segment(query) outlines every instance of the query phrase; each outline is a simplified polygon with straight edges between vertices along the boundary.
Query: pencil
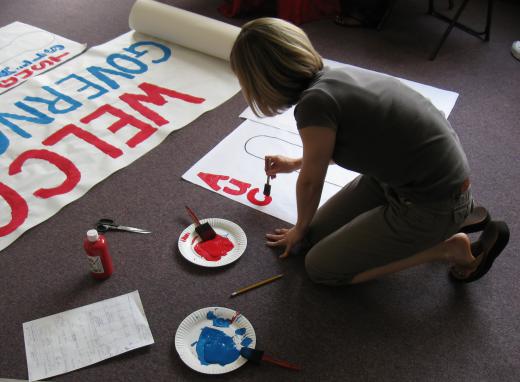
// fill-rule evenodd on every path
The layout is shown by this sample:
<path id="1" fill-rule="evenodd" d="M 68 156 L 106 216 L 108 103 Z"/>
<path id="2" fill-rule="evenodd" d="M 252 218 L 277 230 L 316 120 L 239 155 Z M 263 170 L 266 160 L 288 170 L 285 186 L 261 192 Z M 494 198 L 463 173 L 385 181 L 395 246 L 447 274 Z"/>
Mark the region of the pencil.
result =
<path id="1" fill-rule="evenodd" d="M 282 277 L 285 274 L 280 274 L 264 280 L 263 280 L 243 288 L 236 291 L 231 294 L 230 297 L 233 297 L 253 289 L 264 285 L 274 281 Z"/>

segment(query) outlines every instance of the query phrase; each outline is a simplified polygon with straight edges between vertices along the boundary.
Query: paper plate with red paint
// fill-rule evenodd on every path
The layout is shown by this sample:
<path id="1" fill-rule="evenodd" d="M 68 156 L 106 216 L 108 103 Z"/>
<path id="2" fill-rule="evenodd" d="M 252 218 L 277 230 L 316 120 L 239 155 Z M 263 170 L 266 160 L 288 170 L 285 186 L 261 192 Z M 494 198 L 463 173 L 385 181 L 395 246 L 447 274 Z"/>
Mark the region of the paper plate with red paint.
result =
<path id="1" fill-rule="evenodd" d="M 253 326 L 247 318 L 240 314 L 233 320 L 236 311 L 225 307 L 208 307 L 196 311 L 187 316 L 180 324 L 175 335 L 175 347 L 182 361 L 192 369 L 205 374 L 222 374 L 235 370 L 248 361 L 239 354 L 241 347 L 256 348 L 256 336 Z"/>
<path id="2" fill-rule="evenodd" d="M 228 220 L 217 218 L 201 219 L 201 224 L 208 223 L 217 232 L 217 237 L 211 240 L 201 242 L 200 238 L 195 229 L 195 225 L 193 224 L 186 228 L 181 234 L 178 241 L 178 245 L 180 252 L 184 258 L 195 264 L 207 267 L 220 267 L 231 263 L 237 260 L 245 251 L 247 244 L 247 239 L 245 233 L 240 226 L 235 223 Z"/>

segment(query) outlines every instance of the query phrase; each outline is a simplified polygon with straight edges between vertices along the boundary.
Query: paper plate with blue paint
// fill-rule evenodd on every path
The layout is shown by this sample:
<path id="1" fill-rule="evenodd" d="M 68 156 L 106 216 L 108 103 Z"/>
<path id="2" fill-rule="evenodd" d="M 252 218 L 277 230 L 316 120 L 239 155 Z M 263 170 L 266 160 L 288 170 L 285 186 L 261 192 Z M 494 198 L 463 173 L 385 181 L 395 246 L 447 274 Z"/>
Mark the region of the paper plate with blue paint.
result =
<path id="1" fill-rule="evenodd" d="M 175 337 L 175 347 L 182 361 L 192 369 L 205 374 L 222 374 L 235 370 L 248 361 L 239 354 L 242 347 L 256 348 L 256 336 L 252 325 L 246 317 L 240 315 L 231 323 L 232 318 L 237 311 L 222 307 L 207 307 L 194 312 L 184 319 L 178 327 Z"/>
<path id="2" fill-rule="evenodd" d="M 180 252 L 183 257 L 194 264 L 206 267 L 218 267 L 227 265 L 239 259 L 245 251 L 247 244 L 247 238 L 244 232 L 240 226 L 233 222 L 225 219 L 215 218 L 200 219 L 201 224 L 208 222 L 217 234 L 216 238 L 212 240 L 201 242 L 200 238 L 195 230 L 195 225 L 193 224 L 184 229 L 180 235 L 178 241 L 178 247 Z"/>

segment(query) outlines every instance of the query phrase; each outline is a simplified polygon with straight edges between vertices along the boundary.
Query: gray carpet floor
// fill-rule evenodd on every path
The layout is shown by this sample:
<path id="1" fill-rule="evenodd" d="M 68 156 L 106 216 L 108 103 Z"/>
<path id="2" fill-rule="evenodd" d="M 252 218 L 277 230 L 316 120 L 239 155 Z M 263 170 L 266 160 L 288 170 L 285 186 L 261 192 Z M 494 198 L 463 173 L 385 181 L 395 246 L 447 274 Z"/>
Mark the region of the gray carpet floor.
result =
<path id="1" fill-rule="evenodd" d="M 488 208 L 493 217 L 508 222 L 511 232 L 510 243 L 487 276 L 471 285 L 455 285 L 449 282 L 445 264 L 428 264 L 363 285 L 335 289 L 313 285 L 305 275 L 302 258 L 277 259 L 277 253 L 264 246 L 264 234 L 285 223 L 181 180 L 182 174 L 242 122 L 237 116 L 247 106 L 240 94 L 169 136 L 162 144 L 126 168 L 118 171 L 47 221 L 30 230 L 0 254 L 0 310 L 3 316 L 0 331 L 0 378 L 28 378 L 21 323 L 138 289 L 156 344 L 53 379 L 57 381 L 293 381 L 520 381 L 520 243 L 517 234 L 520 228 L 520 63 L 509 53 L 512 42 L 520 38 L 520 5 L 513 1 L 495 1 L 491 40 L 487 43 L 454 29 L 434 62 L 427 59 L 447 25 L 425 13 L 428 1 L 400 0 L 381 31 L 338 27 L 329 19 L 302 25 L 323 57 L 458 92 L 460 96 L 449 119 L 459 135 L 470 161 L 474 194 L 478 202 Z M 173 346 L 175 331 L 182 320 L 193 311 L 208 306 L 224 306 L 241 311 L 254 325 L 259 348 L 305 366 L 299 374 L 268 365 L 247 365 L 222 377 L 197 374 L 182 363 Z M 128 31 L 128 16 L 133 0 L 1 0 L 0 5 L 0 26 L 20 20 L 93 47 Z M 184 210 L 185 202 L 218 217 L 233 220 L 244 228 L 248 238 L 247 253 L 235 264 L 218 270 L 202 269 L 184 261 L 176 246 L 178 235 L 189 222 Z M 117 271 L 103 283 L 94 282 L 86 272 L 82 244 L 84 234 L 98 218 L 111 215 L 123 222 L 155 232 L 146 237 L 124 233 L 111 233 L 108 238 Z M 219 0 L 162 0 L 167 3 L 237 25 L 244 23 L 246 19 L 226 19 L 217 12 Z M 283 280 L 231 300 L 227 295 L 239 286 L 285 271 Z M 462 21 L 478 26 L 484 24 L 484 1 L 471 1 Z M 446 9 L 446 1 L 437 1 L 439 9 Z"/>

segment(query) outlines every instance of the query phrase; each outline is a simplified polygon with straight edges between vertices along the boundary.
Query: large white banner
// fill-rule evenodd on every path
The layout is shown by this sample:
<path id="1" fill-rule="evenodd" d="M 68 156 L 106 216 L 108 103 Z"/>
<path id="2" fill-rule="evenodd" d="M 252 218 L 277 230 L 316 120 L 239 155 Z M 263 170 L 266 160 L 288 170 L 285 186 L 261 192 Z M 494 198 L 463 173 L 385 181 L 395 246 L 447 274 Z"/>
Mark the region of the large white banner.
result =
<path id="1" fill-rule="evenodd" d="M 293 157 L 302 157 L 302 144 L 293 114 L 294 107 L 274 117 L 257 117 L 249 107 L 240 116 L 247 119 L 243 123 L 183 175 L 183 179 L 292 224 L 296 223 L 297 217 L 296 194 L 296 183 L 298 172 L 277 175 L 276 179 L 271 180 L 271 194 L 267 197 L 263 195 L 263 189 L 266 179 L 264 168 L 264 156 L 277 154 Z M 428 99 L 448 117 L 458 97 L 457 93 L 440 89 L 427 85 L 403 79 L 398 79 Z M 320 202 L 320 206 L 359 174 L 331 164 L 328 169 Z M 367 71 L 364 69 L 325 59 L 325 65 L 332 68 L 338 68 L 350 71 Z"/>
<path id="2" fill-rule="evenodd" d="M 239 85 L 227 61 L 185 47 L 132 31 L 100 46 L 91 49 L 81 56 L 43 75 L 33 78 L 0 97 L 0 244 L 0 249 L 5 248 L 25 231 L 58 212 L 62 207 L 86 193 L 90 188 L 116 171 L 128 165 L 163 141 L 169 133 L 184 126 L 206 111 L 214 108 L 238 92 Z M 231 37 L 237 28 L 221 23 L 232 32 Z M 151 23 L 154 15 L 146 15 L 146 22 Z M 156 4 L 148 1 L 138 1 L 138 4 Z M 196 20 L 202 16 L 190 14 L 192 19 Z M 178 17 L 186 18 L 184 10 Z M 175 24 L 171 17 L 166 22 Z"/>
<path id="3" fill-rule="evenodd" d="M 31 77 L 41 74 L 70 59 L 82 52 L 86 48 L 86 44 L 81 44 L 33 26 L 19 22 L 15 22 L 0 28 L 0 94 L 24 82 Z"/>

